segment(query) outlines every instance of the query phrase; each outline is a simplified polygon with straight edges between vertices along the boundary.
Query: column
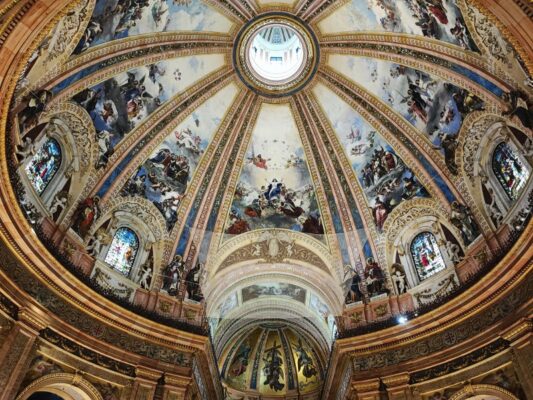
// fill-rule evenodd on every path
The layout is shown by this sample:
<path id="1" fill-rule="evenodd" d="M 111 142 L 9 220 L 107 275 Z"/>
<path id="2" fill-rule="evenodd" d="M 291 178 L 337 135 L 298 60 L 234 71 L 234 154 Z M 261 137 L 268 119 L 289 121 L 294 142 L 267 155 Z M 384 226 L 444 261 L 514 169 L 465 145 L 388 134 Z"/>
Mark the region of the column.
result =
<path id="1" fill-rule="evenodd" d="M 528 400 L 533 400 L 533 376 L 532 372 L 533 364 L 533 322 L 529 319 L 523 318 L 514 324 L 500 335 L 502 338 L 510 342 L 514 369 Z"/>
<path id="2" fill-rule="evenodd" d="M 355 400 L 380 400 L 380 381 L 377 377 L 376 379 L 372 379 L 363 381 L 352 382 L 352 390 L 355 394 Z"/>
<path id="3" fill-rule="evenodd" d="M 33 347 L 40 332 L 47 325 L 37 317 L 24 308 L 18 311 L 18 318 L 5 340 L 0 349 L 0 364 L 2 367 L 0 370 L 0 388 L 3 388 L 0 394 L 0 400 L 10 400 L 14 399 L 17 393 L 31 361 Z"/>
<path id="4" fill-rule="evenodd" d="M 187 377 L 171 374 L 166 373 L 164 377 L 163 395 L 162 400 L 184 400 L 192 380 L 191 377 Z"/>
<path id="5" fill-rule="evenodd" d="M 409 385 L 410 377 L 408 373 L 403 373 L 401 374 L 393 375 L 381 379 L 386 386 L 387 392 L 390 400 L 412 400 L 411 390 Z"/>
<path id="6" fill-rule="evenodd" d="M 159 371 L 146 367 L 141 366 L 137 366 L 136 371 L 136 377 L 134 381 L 133 388 L 130 396 L 130 400 L 150 400 L 154 399 L 155 392 L 158 381 L 163 374 Z"/>

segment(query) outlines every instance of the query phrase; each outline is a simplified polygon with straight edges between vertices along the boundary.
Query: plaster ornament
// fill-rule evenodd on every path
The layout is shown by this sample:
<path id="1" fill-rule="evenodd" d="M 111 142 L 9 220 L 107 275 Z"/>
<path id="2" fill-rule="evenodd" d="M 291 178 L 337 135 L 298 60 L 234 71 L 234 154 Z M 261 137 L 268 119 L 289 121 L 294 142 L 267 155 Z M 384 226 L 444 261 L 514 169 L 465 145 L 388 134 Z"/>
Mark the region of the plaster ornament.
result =
<path id="1" fill-rule="evenodd" d="M 86 249 L 91 256 L 96 257 L 100 252 L 102 246 L 107 245 L 111 243 L 112 239 L 105 228 L 102 227 L 97 230 Z"/>
<path id="2" fill-rule="evenodd" d="M 30 137 L 26 137 L 22 143 L 18 145 L 17 146 L 16 155 L 20 157 L 20 164 L 24 163 L 27 158 L 34 155 L 36 150 L 35 147 L 34 143 Z"/>
<path id="3" fill-rule="evenodd" d="M 56 212 L 60 210 L 63 211 L 69 203 L 70 197 L 67 191 L 60 191 L 55 195 L 51 205 L 50 208 L 50 214 L 52 215 L 56 214 Z"/>

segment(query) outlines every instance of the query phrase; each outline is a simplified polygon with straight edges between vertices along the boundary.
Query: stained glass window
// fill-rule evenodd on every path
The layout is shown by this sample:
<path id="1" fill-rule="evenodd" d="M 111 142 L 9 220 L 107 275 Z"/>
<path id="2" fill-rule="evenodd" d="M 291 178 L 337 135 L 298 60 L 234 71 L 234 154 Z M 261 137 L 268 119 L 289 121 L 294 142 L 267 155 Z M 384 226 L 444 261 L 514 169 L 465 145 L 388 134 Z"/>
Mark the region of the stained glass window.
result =
<path id="1" fill-rule="evenodd" d="M 57 172 L 61 164 L 62 157 L 59 143 L 55 139 L 51 138 L 45 142 L 32 158 L 26 168 L 26 173 L 33 186 L 39 195 L 43 193 L 46 188 Z"/>
<path id="2" fill-rule="evenodd" d="M 121 273 L 127 276 L 132 268 L 139 246 L 139 240 L 134 231 L 126 227 L 122 227 L 117 230 L 114 236 L 105 259 L 105 262 Z"/>
<path id="3" fill-rule="evenodd" d="M 413 239 L 410 250 L 419 277 L 421 281 L 442 270 L 446 267 L 439 248 L 434 235 L 429 232 L 422 232 Z"/>
<path id="4" fill-rule="evenodd" d="M 525 187 L 530 174 L 529 170 L 521 163 L 518 154 L 510 148 L 507 143 L 501 143 L 495 149 L 492 160 L 492 168 L 498 180 L 511 200 L 516 200 L 519 196 L 523 188 Z"/>

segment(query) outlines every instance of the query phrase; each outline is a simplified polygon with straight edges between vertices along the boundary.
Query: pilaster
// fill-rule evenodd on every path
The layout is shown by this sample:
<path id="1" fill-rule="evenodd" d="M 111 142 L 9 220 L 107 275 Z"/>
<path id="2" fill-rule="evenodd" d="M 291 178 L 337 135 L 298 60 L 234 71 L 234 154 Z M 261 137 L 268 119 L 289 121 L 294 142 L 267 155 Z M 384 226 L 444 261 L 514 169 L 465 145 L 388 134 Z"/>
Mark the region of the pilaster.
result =
<path id="1" fill-rule="evenodd" d="M 164 378 L 163 395 L 162 400 L 184 400 L 192 380 L 190 377 L 186 377 L 170 374 L 165 374 Z"/>
<path id="2" fill-rule="evenodd" d="M 376 379 L 372 379 L 368 380 L 352 382 L 352 390 L 355 395 L 355 400 L 380 400 L 380 381 L 377 377 Z"/>
<path id="3" fill-rule="evenodd" d="M 518 321 L 500 335 L 502 338 L 510 342 L 514 368 L 517 375 L 528 400 L 533 400 L 533 321 L 525 318 Z"/>
<path id="4" fill-rule="evenodd" d="M 0 370 L 0 386 L 2 390 L 0 394 L 0 400 L 10 400 L 14 399 L 29 366 L 31 359 L 33 347 L 40 331 L 46 327 L 46 323 L 26 309 L 20 309 L 18 315 L 18 319 L 11 329 L 0 349 L 0 364 L 2 367 Z"/>
<path id="5" fill-rule="evenodd" d="M 411 392 L 410 385 L 409 387 L 410 375 L 407 373 L 398 374 L 381 378 L 386 387 L 389 398 L 389 400 L 412 400 L 413 398 Z"/>
<path id="6" fill-rule="evenodd" d="M 134 381 L 133 388 L 130 396 L 130 400 L 150 400 L 154 399 L 155 392 L 157 385 L 159 379 L 161 378 L 162 374 L 161 372 L 153 369 L 141 366 L 136 367 L 136 377 Z"/>

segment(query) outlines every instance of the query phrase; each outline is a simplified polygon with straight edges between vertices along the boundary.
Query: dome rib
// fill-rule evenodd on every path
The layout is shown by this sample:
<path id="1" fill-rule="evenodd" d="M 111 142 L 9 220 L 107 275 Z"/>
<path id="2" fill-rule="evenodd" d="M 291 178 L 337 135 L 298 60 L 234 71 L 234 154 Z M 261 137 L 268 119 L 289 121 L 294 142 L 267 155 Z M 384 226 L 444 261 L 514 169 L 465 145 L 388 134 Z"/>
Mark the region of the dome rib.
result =
<path id="1" fill-rule="evenodd" d="M 118 190 L 132 172 L 128 170 L 129 175 L 123 175 L 129 163 L 122 161 L 122 168 L 118 170 L 120 175 L 113 176 L 115 164 L 121 160 L 128 160 L 140 153 L 144 153 L 148 150 L 144 146 L 161 135 L 161 131 L 178 118 L 182 119 L 186 117 L 190 111 L 186 107 L 192 104 L 198 105 L 204 102 L 208 97 L 206 93 L 210 93 L 215 88 L 221 88 L 227 85 L 233 74 L 228 67 L 222 67 L 188 89 L 176 95 L 147 118 L 137 127 L 128 134 L 127 138 L 121 141 L 109 159 L 107 167 L 98 172 L 98 179 L 94 187 L 87 187 L 85 191 L 86 196 L 97 193 L 101 196 L 110 196 L 114 189 Z M 101 187 L 107 179 L 108 183 L 102 191 Z"/>
<path id="2" fill-rule="evenodd" d="M 216 34 L 209 32 L 167 32 L 148 34 L 137 37 L 116 40 L 99 45 L 69 59 L 55 70 L 46 73 L 30 87 L 24 89 L 21 93 L 23 97 L 32 87 L 44 87 L 49 88 L 53 91 L 59 91 L 55 87 L 66 86 L 70 82 L 80 79 L 80 75 L 87 77 L 95 72 L 105 68 L 115 73 L 124 71 L 130 68 L 131 62 L 138 60 L 136 66 L 146 65 L 145 59 L 151 63 L 179 57 L 185 55 L 222 53 L 228 54 L 232 47 L 232 37 L 226 34 Z M 71 96 L 73 92 L 69 90 L 64 96 L 58 97 L 58 101 Z"/>
<path id="3" fill-rule="evenodd" d="M 357 265 L 362 265 L 364 239 L 359 237 L 358 228 L 353 222 L 347 211 L 344 194 L 341 190 L 344 186 L 337 175 L 330 172 L 333 170 L 331 165 L 325 164 L 330 157 L 325 157 L 327 151 L 317 137 L 316 131 L 321 129 L 312 114 L 314 112 L 306 106 L 306 98 L 304 94 L 299 94 L 295 96 L 296 106 L 300 113 L 300 119 L 305 120 L 309 128 L 304 130 L 308 136 L 308 140 L 313 153 L 313 158 L 317 164 L 326 192 L 334 196 L 336 204 L 335 208 L 331 207 L 331 203 L 328 211 L 333 213 L 334 219 L 338 221 L 334 231 L 340 241 L 340 248 L 344 264 Z M 365 235 L 364 229 L 362 232 Z"/>

